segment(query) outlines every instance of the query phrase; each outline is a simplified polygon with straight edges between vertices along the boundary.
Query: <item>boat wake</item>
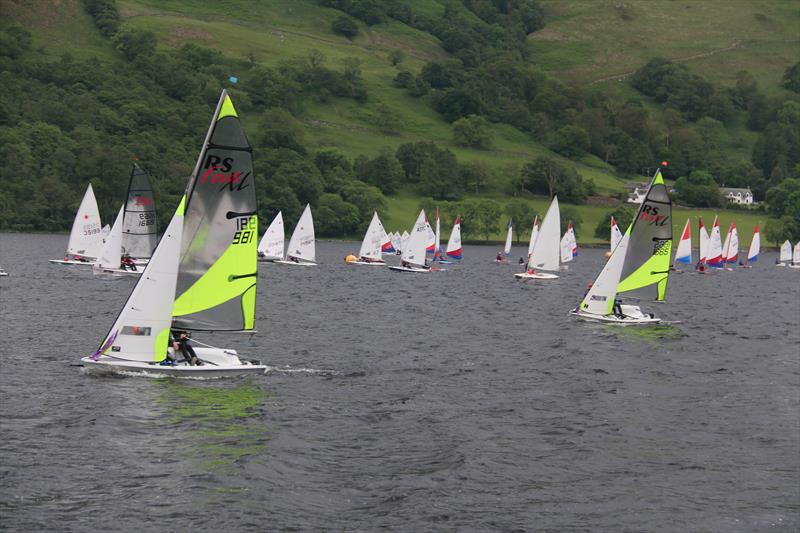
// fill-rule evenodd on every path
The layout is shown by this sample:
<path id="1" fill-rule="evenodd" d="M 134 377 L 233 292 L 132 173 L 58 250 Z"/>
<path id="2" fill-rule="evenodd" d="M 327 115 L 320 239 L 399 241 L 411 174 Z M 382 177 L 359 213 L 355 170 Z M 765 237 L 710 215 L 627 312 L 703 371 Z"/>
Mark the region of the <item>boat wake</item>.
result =
<path id="1" fill-rule="evenodd" d="M 305 374 L 325 376 L 339 376 L 343 375 L 342 372 L 330 369 L 299 368 L 295 368 L 287 365 L 282 367 L 272 366 L 267 367 L 266 374 L 276 373 L 289 374 Z"/>

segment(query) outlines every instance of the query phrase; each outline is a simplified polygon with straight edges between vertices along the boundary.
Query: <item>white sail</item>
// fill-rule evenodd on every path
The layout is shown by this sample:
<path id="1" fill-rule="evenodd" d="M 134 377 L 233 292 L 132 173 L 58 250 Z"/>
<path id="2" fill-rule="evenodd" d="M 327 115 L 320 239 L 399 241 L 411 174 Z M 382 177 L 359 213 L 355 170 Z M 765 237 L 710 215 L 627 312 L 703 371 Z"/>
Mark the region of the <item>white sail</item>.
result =
<path id="1" fill-rule="evenodd" d="M 591 288 L 587 293 L 580 305 L 580 311 L 598 315 L 607 315 L 612 313 L 614 301 L 622 272 L 630 238 L 630 230 L 623 237 L 593 284 Z"/>
<path id="2" fill-rule="evenodd" d="M 89 184 L 75 217 L 73 224 L 67 249 L 67 253 L 93 259 L 98 258 L 103 247 L 102 226 L 95 196 L 91 184 Z"/>
<path id="3" fill-rule="evenodd" d="M 708 249 L 710 238 L 701 218 L 699 220 L 699 261 L 702 263 L 706 263 L 708 256 Z"/>
<path id="4" fill-rule="evenodd" d="M 462 253 L 461 230 L 460 216 L 457 217 L 450 236 L 446 250 L 446 254 L 449 258 L 456 259 L 462 259 Z"/>
<path id="5" fill-rule="evenodd" d="M 795 245 L 793 249 L 792 262 L 792 266 L 799 267 L 800 267 L 800 241 L 798 241 Z"/>
<path id="6" fill-rule="evenodd" d="M 731 232 L 734 226 L 731 225 L 727 233 L 722 245 L 722 259 L 724 263 L 727 259 L 727 254 L 729 247 L 730 242 Z"/>
<path id="7" fill-rule="evenodd" d="M 611 219 L 610 234 L 610 251 L 613 252 L 616 247 L 617 247 L 623 236 L 621 231 L 614 217 L 612 215 Z"/>
<path id="8" fill-rule="evenodd" d="M 779 261 L 782 263 L 787 263 L 792 260 L 792 246 L 790 241 L 786 240 L 782 245 L 780 249 L 780 254 Z"/>
<path id="9" fill-rule="evenodd" d="M 529 258 L 532 253 L 535 242 L 539 232 L 539 225 L 538 214 L 534 220 L 532 225 L 531 232 L 531 236 L 529 242 L 527 255 Z"/>
<path id="10" fill-rule="evenodd" d="M 560 257 L 561 263 L 571 262 L 573 258 L 572 253 L 572 243 L 568 232 L 565 232 L 560 242 Z"/>
<path id="11" fill-rule="evenodd" d="M 307 204 L 290 239 L 287 251 L 287 259 L 295 258 L 301 261 L 315 262 L 315 237 L 313 221 L 310 206 Z"/>
<path id="12" fill-rule="evenodd" d="M 539 233 L 536 239 L 529 262 L 529 267 L 537 269 L 554 271 L 559 269 L 559 257 L 560 211 L 557 196 L 555 196 L 542 222 Z"/>
<path id="13" fill-rule="evenodd" d="M 441 230 L 440 225 L 440 216 L 437 208 L 435 227 L 435 232 L 434 255 L 434 259 L 439 259 L 440 253 Z"/>
<path id="14" fill-rule="evenodd" d="M 513 229 L 511 220 L 509 220 L 506 239 L 505 242 L 504 249 L 503 253 L 508 257 L 511 253 L 512 241 L 512 233 Z"/>
<path id="15" fill-rule="evenodd" d="M 677 247 L 674 259 L 675 263 L 692 264 L 691 249 L 691 232 L 690 221 L 688 217 L 681 235 L 681 238 Z"/>
<path id="16" fill-rule="evenodd" d="M 427 223 L 424 210 L 421 210 L 406 244 L 403 248 L 401 258 L 402 262 L 407 262 L 413 266 L 424 267 L 426 260 L 426 244 L 428 240 L 427 229 L 431 226 Z"/>
<path id="17" fill-rule="evenodd" d="M 571 248 L 571 257 L 573 258 L 577 257 L 578 253 L 576 236 L 574 230 L 573 223 L 569 222 L 566 234 L 568 238 Z"/>
<path id="18" fill-rule="evenodd" d="M 381 250 L 385 231 L 376 211 L 374 213 L 372 219 L 363 239 L 359 253 L 359 257 L 377 261 L 381 261 Z"/>
<path id="19" fill-rule="evenodd" d="M 739 248 L 738 233 L 735 223 L 732 223 L 730 227 L 728 235 L 726 238 L 726 245 L 723 256 L 724 262 L 729 263 L 736 263 L 738 259 Z"/>
<path id="20" fill-rule="evenodd" d="M 401 241 L 400 246 L 401 252 L 405 250 L 408 246 L 408 241 L 410 237 L 407 231 L 404 231 L 401 237 Z"/>
<path id="21" fill-rule="evenodd" d="M 166 346 L 172 319 L 173 300 L 175 296 L 183 226 L 183 210 L 184 202 L 182 201 L 132 292 L 97 353 L 128 361 L 159 361 L 165 358 L 165 353 L 154 353 L 154 347 L 161 345 Z"/>
<path id="22" fill-rule="evenodd" d="M 105 224 L 107 225 L 104 225 L 101 231 L 101 235 L 104 242 L 111 230 L 111 226 L 109 224 Z"/>
<path id="23" fill-rule="evenodd" d="M 426 253 L 434 253 L 435 248 L 434 248 L 436 240 L 436 235 L 427 219 L 425 221 L 426 243 Z"/>
<path id="24" fill-rule="evenodd" d="M 284 228 L 282 212 L 279 212 L 270 224 L 263 236 L 258 246 L 258 252 L 260 257 L 270 260 L 278 260 L 283 258 L 284 254 Z"/>
<path id="25" fill-rule="evenodd" d="M 708 245 L 707 256 L 706 260 L 709 265 L 719 268 L 723 267 L 722 259 L 723 247 L 721 241 L 721 237 L 718 219 L 715 217 Z"/>
<path id="26" fill-rule="evenodd" d="M 120 209 L 109 234 L 105 241 L 99 257 L 96 263 L 100 268 L 119 269 L 121 264 L 122 235 L 124 211 L 124 204 Z"/>
<path id="27" fill-rule="evenodd" d="M 756 262 L 760 253 L 760 234 L 758 226 L 755 226 L 754 231 L 753 237 L 752 237 L 747 256 L 747 263 L 751 263 Z"/>

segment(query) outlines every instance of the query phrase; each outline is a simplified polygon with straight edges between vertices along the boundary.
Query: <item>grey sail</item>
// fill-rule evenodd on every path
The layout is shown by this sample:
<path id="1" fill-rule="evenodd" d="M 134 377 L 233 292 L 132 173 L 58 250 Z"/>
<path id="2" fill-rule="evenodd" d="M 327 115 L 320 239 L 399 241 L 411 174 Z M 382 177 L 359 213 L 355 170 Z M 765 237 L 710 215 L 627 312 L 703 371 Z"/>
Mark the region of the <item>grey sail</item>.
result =
<path id="1" fill-rule="evenodd" d="M 184 226 L 175 302 L 173 309 L 173 328 L 214 331 L 235 331 L 252 330 L 254 326 L 257 267 L 257 223 L 252 151 L 227 91 L 223 91 L 196 165 L 187 187 Z"/>
<path id="2" fill-rule="evenodd" d="M 157 222 L 153 190 L 150 184 L 147 174 L 138 164 L 134 163 L 131 172 L 123 219 L 122 240 L 122 252 L 134 258 L 150 258 L 157 243 Z"/>
<path id="3" fill-rule="evenodd" d="M 636 298 L 663 301 L 665 297 L 671 256 L 672 240 L 672 224 L 671 201 L 661 174 L 658 170 L 650 185 L 643 201 L 632 223 L 629 245 L 622 271 L 621 279 L 617 291 Z"/>

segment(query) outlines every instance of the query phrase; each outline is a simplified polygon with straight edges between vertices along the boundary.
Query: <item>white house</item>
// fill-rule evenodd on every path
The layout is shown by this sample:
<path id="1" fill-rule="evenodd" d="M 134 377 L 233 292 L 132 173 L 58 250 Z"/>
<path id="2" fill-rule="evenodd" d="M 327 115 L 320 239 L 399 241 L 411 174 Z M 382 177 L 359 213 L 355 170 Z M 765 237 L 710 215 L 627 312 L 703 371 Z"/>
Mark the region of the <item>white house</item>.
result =
<path id="1" fill-rule="evenodd" d="M 720 187 L 720 192 L 729 203 L 733 203 L 741 205 L 754 205 L 753 195 L 749 187 L 745 188 L 732 188 Z"/>
<path id="2" fill-rule="evenodd" d="M 644 183 L 630 183 L 625 185 L 626 189 L 628 189 L 628 198 L 626 202 L 636 204 L 641 204 L 643 201 L 647 191 L 648 184 Z"/>

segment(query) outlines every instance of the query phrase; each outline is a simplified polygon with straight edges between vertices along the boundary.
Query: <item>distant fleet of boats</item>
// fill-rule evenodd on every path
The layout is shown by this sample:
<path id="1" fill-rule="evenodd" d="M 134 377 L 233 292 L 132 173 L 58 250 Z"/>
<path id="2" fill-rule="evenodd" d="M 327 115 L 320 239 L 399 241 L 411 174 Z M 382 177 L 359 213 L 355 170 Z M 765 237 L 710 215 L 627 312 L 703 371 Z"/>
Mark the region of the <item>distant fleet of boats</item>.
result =
<path id="1" fill-rule="evenodd" d="M 89 184 L 75 217 L 64 258 L 49 261 L 59 265 L 90 266 L 96 274 L 139 276 L 135 286 L 97 350 L 80 360 L 88 373 L 142 374 L 181 377 L 220 377 L 266 371 L 266 365 L 239 356 L 235 349 L 215 347 L 187 337 L 189 332 L 229 332 L 254 330 L 258 262 L 297 266 L 316 266 L 314 223 L 310 205 L 306 205 L 284 250 L 284 220 L 279 211 L 259 241 L 251 149 L 229 95 L 223 90 L 186 190 L 162 238 L 157 243 L 155 202 L 147 174 L 135 163 L 131 171 L 126 199 L 110 228 L 103 229 L 93 189 Z M 657 171 L 631 224 L 623 232 L 612 216 L 610 223 L 610 248 L 607 261 L 570 314 L 580 320 L 622 325 L 648 325 L 662 323 L 662 319 L 621 298 L 634 298 L 639 301 L 664 301 L 670 272 L 689 268 L 701 273 L 738 267 L 750 268 L 759 259 L 760 231 L 756 226 L 747 254 L 740 259 L 738 230 L 732 222 L 723 243 L 718 218 L 714 220 L 710 234 L 699 218 L 699 258 L 693 261 L 691 221 L 686 221 L 673 257 L 672 206 L 662 175 Z M 460 215 L 455 219 L 446 248 L 441 246 L 441 220 L 437 209 L 433 227 L 422 209 L 410 231 L 387 233 L 375 211 L 357 253 L 345 257 L 347 265 L 384 266 L 397 272 L 428 273 L 463 259 Z M 555 195 L 542 221 L 533 220 L 523 271 L 513 275 L 520 280 L 554 280 L 579 255 L 573 224 L 560 236 L 561 218 L 558 199 Z M 788 240 L 781 247 L 777 265 L 800 268 L 800 241 L 793 248 Z M 509 263 L 514 225 L 509 221 L 504 249 L 494 260 L 499 263 Z M 386 255 L 399 255 L 399 264 L 387 265 Z"/>

